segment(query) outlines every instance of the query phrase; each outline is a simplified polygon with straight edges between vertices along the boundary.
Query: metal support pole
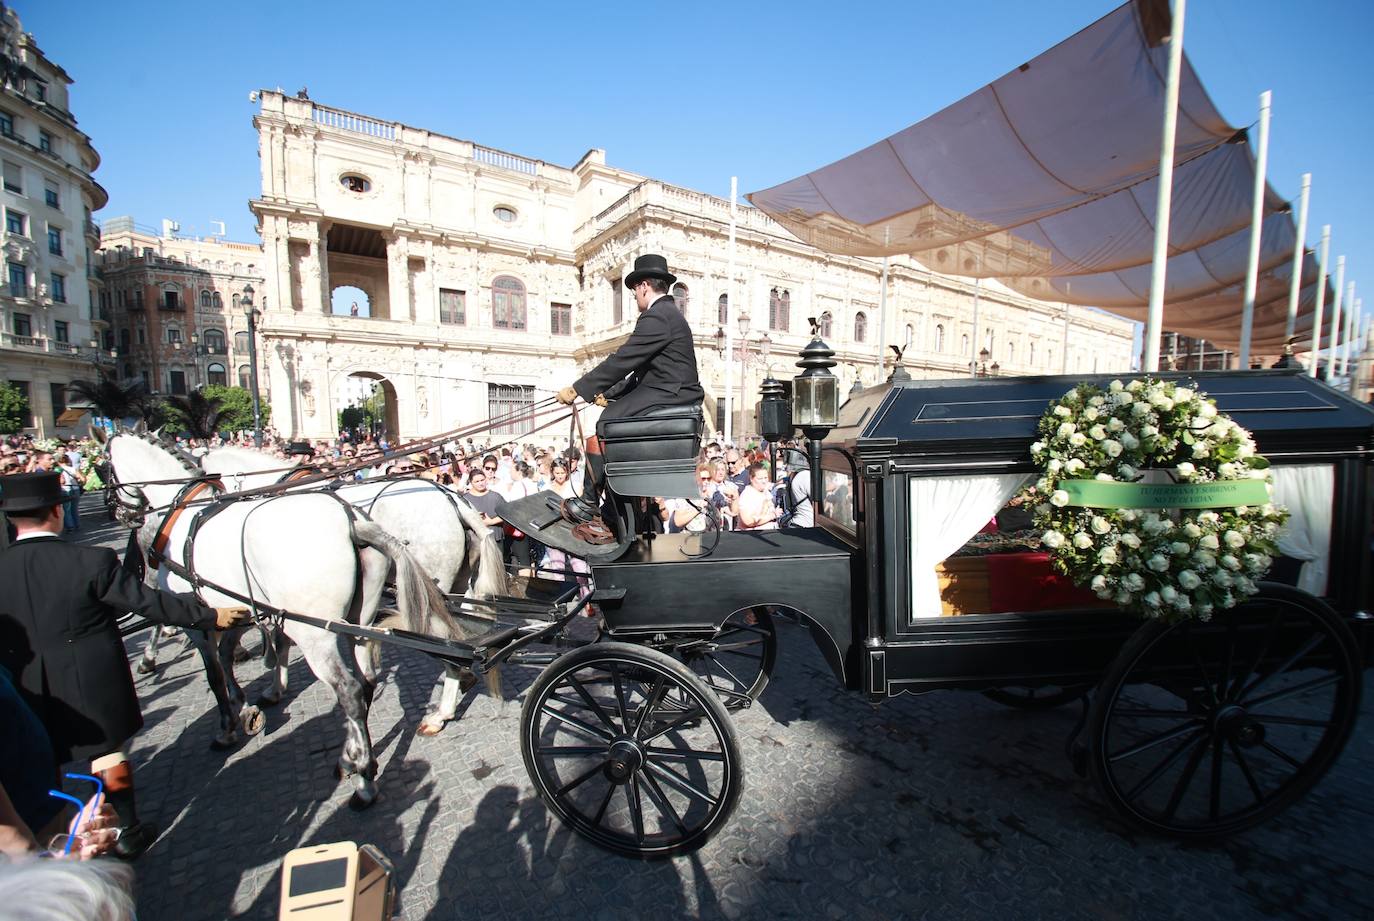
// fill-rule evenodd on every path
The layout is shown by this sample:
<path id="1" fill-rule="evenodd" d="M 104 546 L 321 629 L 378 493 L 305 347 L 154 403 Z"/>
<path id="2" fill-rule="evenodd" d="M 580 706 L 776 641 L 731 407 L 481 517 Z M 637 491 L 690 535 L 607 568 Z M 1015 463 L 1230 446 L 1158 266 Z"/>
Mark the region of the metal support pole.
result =
<path id="1" fill-rule="evenodd" d="M 817 520 L 823 506 L 824 489 L 823 474 L 821 467 L 822 443 L 822 436 L 808 433 L 808 451 L 810 467 L 810 490 L 813 513 L 813 521 Z"/>
<path id="2" fill-rule="evenodd" d="M 1064 333 L 1062 346 L 1061 367 L 1061 374 L 1068 374 L 1068 360 L 1070 329 L 1070 306 L 1067 300 L 1064 304 Z M 1071 283 L 1066 281 L 1066 296 L 1071 296 Z"/>
<path id="3" fill-rule="evenodd" d="M 730 187 L 730 213 L 728 239 L 728 252 L 726 289 L 727 305 L 727 314 L 724 329 L 726 335 L 724 395 L 725 403 L 723 431 L 726 443 L 732 443 L 733 383 L 732 379 L 733 361 L 733 350 L 732 337 L 729 326 L 739 309 L 734 293 L 736 256 L 737 186 L 737 177 L 732 176 Z"/>
<path id="4" fill-rule="evenodd" d="M 1318 284 L 1312 330 L 1312 336 L 1310 352 L 1309 376 L 1315 378 L 1317 374 L 1318 353 L 1320 345 L 1327 278 L 1327 270 L 1331 229 L 1330 225 L 1324 225 L 1318 254 L 1319 270 Z"/>
<path id="5" fill-rule="evenodd" d="M 1265 195 L 1271 96 L 1270 91 L 1265 91 L 1259 96 L 1260 106 L 1250 241 L 1244 295 L 1239 355 L 1241 368 L 1247 371 L 1250 367 L 1250 354 L 1262 232 L 1264 199 Z"/>
<path id="6" fill-rule="evenodd" d="M 886 333 L 887 302 L 889 279 L 889 256 L 883 255 L 880 291 L 879 326 L 876 346 L 877 358 L 877 367 L 880 379 L 882 378 Z M 891 232 L 885 229 L 885 234 Z"/>
<path id="7" fill-rule="evenodd" d="M 1186 0 L 1174 0 L 1171 28 L 1162 135 L 1150 294 L 1145 336 L 1145 372 L 1158 373 L 1168 247 L 1174 154 Z"/>
<path id="8" fill-rule="evenodd" d="M 1306 173 L 1302 175 L 1298 224 L 1290 284 L 1288 311 L 1285 330 L 1285 343 L 1291 341 L 1295 335 L 1296 320 L 1301 286 L 1301 282 L 1311 182 L 1311 173 Z"/>
<path id="9" fill-rule="evenodd" d="M 1329 334 L 1327 365 L 1325 379 L 1328 384 L 1334 383 L 1335 377 L 1335 365 L 1338 353 L 1338 345 L 1340 338 L 1341 329 L 1340 325 L 1341 317 L 1345 267 L 1345 255 L 1340 255 L 1337 261 L 1337 273 L 1335 285 L 1335 298 Z"/>
<path id="10" fill-rule="evenodd" d="M 1355 296 L 1356 285 L 1354 281 L 1348 283 L 1347 295 L 1345 300 L 1347 317 L 1344 338 L 1340 351 L 1340 374 L 1343 378 L 1348 372 L 1349 358 L 1352 348 L 1352 339 L 1355 328 L 1355 307 L 1357 302 Z"/>
<path id="11" fill-rule="evenodd" d="M 262 445 L 262 428 L 256 340 L 256 310 L 248 313 L 250 373 L 250 381 L 252 405 L 254 421 L 254 439 L 255 447 L 260 449 Z"/>

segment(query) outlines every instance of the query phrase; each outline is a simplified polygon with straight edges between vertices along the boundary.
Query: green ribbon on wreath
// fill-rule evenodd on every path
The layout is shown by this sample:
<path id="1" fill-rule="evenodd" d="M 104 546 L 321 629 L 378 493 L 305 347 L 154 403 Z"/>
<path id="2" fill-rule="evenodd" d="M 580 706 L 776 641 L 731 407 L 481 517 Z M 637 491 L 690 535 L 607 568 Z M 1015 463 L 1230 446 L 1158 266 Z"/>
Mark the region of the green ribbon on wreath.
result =
<path id="1" fill-rule="evenodd" d="M 1095 480 L 1064 480 L 1058 486 L 1069 494 L 1069 505 L 1093 508 L 1122 509 L 1160 508 L 1177 509 L 1218 508 L 1261 505 L 1270 501 L 1266 483 L 1258 480 L 1244 480 L 1173 484 L 1150 484 L 1111 482 Z"/>

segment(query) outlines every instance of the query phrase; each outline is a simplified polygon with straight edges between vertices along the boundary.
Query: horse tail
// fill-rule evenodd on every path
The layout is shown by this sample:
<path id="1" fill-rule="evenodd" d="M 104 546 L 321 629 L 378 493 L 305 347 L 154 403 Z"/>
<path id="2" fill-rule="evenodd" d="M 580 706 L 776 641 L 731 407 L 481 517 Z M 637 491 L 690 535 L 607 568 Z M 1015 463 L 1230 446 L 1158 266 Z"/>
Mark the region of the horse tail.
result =
<path id="1" fill-rule="evenodd" d="M 361 543 L 382 553 L 391 560 L 395 570 L 394 582 L 398 609 L 409 630 L 425 635 L 433 635 L 431 622 L 437 618 L 446 638 L 462 638 L 463 632 L 450 615 L 443 597 L 434 583 L 403 542 L 377 523 L 359 516 L 354 523 L 354 532 Z"/>
<path id="2" fill-rule="evenodd" d="M 463 525 L 468 530 L 477 549 L 479 560 L 472 592 L 476 598 L 489 598 L 508 593 L 507 577 L 502 550 L 481 515 L 459 495 L 453 503 Z"/>

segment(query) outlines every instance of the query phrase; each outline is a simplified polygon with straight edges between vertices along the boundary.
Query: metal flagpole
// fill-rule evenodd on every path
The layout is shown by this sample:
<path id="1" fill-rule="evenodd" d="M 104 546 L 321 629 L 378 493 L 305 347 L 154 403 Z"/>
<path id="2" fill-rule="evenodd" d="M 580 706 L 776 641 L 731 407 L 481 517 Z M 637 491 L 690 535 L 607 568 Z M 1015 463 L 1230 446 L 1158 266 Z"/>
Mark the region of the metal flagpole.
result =
<path id="1" fill-rule="evenodd" d="M 1346 308 L 1346 324 L 1344 341 L 1341 347 L 1340 373 L 1343 377 L 1348 373 L 1349 359 L 1351 351 L 1351 340 L 1354 333 L 1355 323 L 1355 310 L 1356 300 L 1355 296 L 1356 284 L 1352 280 L 1348 285 L 1348 292 L 1345 300 Z"/>
<path id="2" fill-rule="evenodd" d="M 737 177 L 732 176 L 730 186 L 730 208 L 726 289 L 727 312 L 726 321 L 722 328 L 725 340 L 724 399 L 724 437 L 727 444 L 732 442 L 733 384 L 733 336 L 730 325 L 738 314 L 739 307 L 734 296 L 735 272 L 736 265 Z"/>
<path id="3" fill-rule="evenodd" d="M 1260 110 L 1255 169 L 1255 181 L 1252 208 L 1252 221 L 1243 306 L 1239 358 L 1241 369 L 1250 369 L 1250 354 L 1262 232 L 1264 198 L 1266 189 L 1266 176 L 1271 97 L 1271 91 L 1265 91 L 1259 96 Z"/>
<path id="4" fill-rule="evenodd" d="M 1186 0 L 1174 0 L 1164 107 L 1154 244 L 1149 303 L 1145 336 L 1145 371 L 1149 373 L 1159 372 L 1159 363 L 1169 230 L 1174 154 Z"/>
<path id="5" fill-rule="evenodd" d="M 1314 379 L 1317 375 L 1317 358 L 1320 345 L 1327 278 L 1327 270 L 1331 229 L 1330 225 L 1324 225 L 1318 254 L 1319 270 L 1318 284 L 1312 330 L 1312 335 L 1308 374 Z"/>
<path id="6" fill-rule="evenodd" d="M 1285 344 L 1291 342 L 1295 335 L 1296 319 L 1300 294 L 1303 259 L 1305 251 L 1305 241 L 1311 180 L 1311 173 L 1306 173 L 1302 175 L 1298 224 L 1290 286 L 1288 309 L 1285 331 Z"/>
<path id="7" fill-rule="evenodd" d="M 1341 329 L 1340 325 L 1344 284 L 1345 256 L 1341 254 L 1337 261 L 1337 279 L 1335 285 L 1335 297 L 1329 335 L 1327 365 L 1325 379 L 1328 384 L 1333 383 L 1335 378 L 1335 366 Z"/>
<path id="8" fill-rule="evenodd" d="M 885 253 L 883 257 L 880 291 L 880 301 L 877 346 L 877 368 L 880 381 L 883 376 L 883 365 L 886 336 L 887 303 L 889 280 L 889 256 Z M 884 234 L 885 249 L 889 243 L 890 239 L 890 227 L 884 227 Z"/>

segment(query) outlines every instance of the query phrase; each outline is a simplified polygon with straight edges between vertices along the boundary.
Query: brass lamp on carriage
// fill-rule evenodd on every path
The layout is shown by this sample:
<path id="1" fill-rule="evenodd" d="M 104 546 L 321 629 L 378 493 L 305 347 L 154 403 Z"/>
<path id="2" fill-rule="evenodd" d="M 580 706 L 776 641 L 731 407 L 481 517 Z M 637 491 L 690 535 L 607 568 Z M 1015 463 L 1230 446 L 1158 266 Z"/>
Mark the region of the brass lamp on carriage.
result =
<path id="1" fill-rule="evenodd" d="M 813 338 L 801 352 L 797 366 L 804 369 L 803 373 L 793 379 L 792 412 L 792 424 L 800 428 L 807 438 L 811 471 L 811 494 L 814 498 L 823 496 L 821 464 L 821 442 L 838 423 L 839 397 L 839 380 L 829 369 L 835 366 L 834 351 L 819 336 L 819 320 L 809 317 Z"/>

